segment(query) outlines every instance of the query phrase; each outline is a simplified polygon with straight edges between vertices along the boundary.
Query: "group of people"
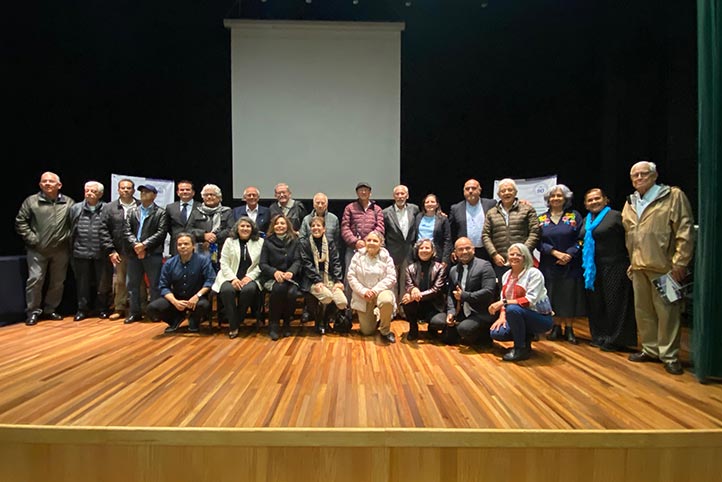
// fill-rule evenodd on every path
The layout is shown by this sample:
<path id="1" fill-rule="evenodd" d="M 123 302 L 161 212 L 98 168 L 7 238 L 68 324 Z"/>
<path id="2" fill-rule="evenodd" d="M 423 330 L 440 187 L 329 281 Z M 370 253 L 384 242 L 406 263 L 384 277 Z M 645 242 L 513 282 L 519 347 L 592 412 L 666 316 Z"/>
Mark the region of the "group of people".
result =
<path id="1" fill-rule="evenodd" d="M 544 194 L 548 210 L 540 214 L 519 196 L 515 181 L 508 178 L 498 182 L 497 200 L 482 198 L 480 182 L 470 178 L 463 186 L 464 199 L 444 213 L 435 194 L 424 196 L 421 208 L 409 202 L 409 189 L 401 184 L 393 189 L 393 203 L 383 210 L 372 198 L 369 182 L 356 185 L 357 199 L 346 206 L 340 219 L 328 210 L 328 198 L 322 193 L 315 194 L 311 213 L 293 196 L 288 184 L 280 183 L 273 189 L 276 200 L 269 208 L 259 205 L 260 191 L 251 185 L 243 191 L 244 205 L 233 209 L 223 205 L 221 189 L 210 183 L 201 190 L 202 203 L 197 203 L 192 181 L 177 182 L 178 201 L 163 207 L 155 203 L 158 188 L 147 183 L 136 188 L 129 178 L 118 182 L 118 200 L 104 203 L 102 183 L 88 180 L 80 204 L 60 192 L 62 185 L 56 173 L 42 173 L 39 192 L 25 199 L 16 218 L 16 230 L 24 239 L 28 254 L 27 325 L 35 325 L 43 316 L 56 320 L 68 263 L 77 278 L 77 322 L 92 314 L 131 323 L 147 318 L 168 322 L 167 332 L 176 332 L 187 315 L 192 332 L 211 310 L 210 293 L 216 293 L 219 316 L 229 322 L 229 338 L 236 338 L 250 311 L 261 328 L 264 297 L 267 293 L 268 334 L 272 341 L 287 336 L 300 298 L 318 333 L 349 330 L 354 312 L 364 336 L 378 332 L 389 343 L 397 341 L 390 325 L 395 315 L 409 321 L 408 342 L 420 339 L 419 323 L 428 322 L 427 336 L 447 343 L 489 346 L 496 340 L 514 342 L 502 360 L 519 361 L 530 357 L 532 342 L 545 332 L 548 339 L 578 343 L 572 325 L 578 317 L 588 316 L 592 344 L 607 352 L 636 348 L 638 332 L 642 349 L 629 355 L 631 362 L 662 361 L 668 373 L 683 373 L 679 360 L 680 324 L 679 304 L 666 301 L 656 287 L 662 274 L 682 283 L 693 255 L 693 223 L 691 205 L 682 190 L 657 183 L 656 164 L 641 160 L 629 171 L 634 190 L 621 212 L 612 209 L 601 187 L 584 193 L 585 217 L 572 207 L 573 193 L 561 183 Z M 164 241 L 170 235 L 171 258 L 163 260 Z"/>

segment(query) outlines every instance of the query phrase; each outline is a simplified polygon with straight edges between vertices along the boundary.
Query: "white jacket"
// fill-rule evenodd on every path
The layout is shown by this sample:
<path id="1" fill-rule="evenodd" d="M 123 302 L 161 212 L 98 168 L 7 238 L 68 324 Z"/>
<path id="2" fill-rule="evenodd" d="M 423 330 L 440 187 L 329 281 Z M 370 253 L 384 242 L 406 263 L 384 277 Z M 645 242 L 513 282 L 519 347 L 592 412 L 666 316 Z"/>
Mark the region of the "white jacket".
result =
<path id="1" fill-rule="evenodd" d="M 365 293 L 372 289 L 378 294 L 382 291 L 387 290 L 391 290 L 393 295 L 393 288 L 396 283 L 396 272 L 393 260 L 389 253 L 385 248 L 381 248 L 378 255 L 374 258 L 367 256 L 365 248 L 355 253 L 351 261 L 347 274 L 348 283 L 352 290 L 351 308 L 362 312 L 366 311 L 367 302 L 364 297 Z M 394 294 L 394 307 L 396 302 Z"/>
<path id="2" fill-rule="evenodd" d="M 222 284 L 226 281 L 230 281 L 235 278 L 240 264 L 240 241 L 236 238 L 228 238 L 224 244 L 222 249 L 220 263 L 220 270 L 217 275 L 211 290 L 218 293 Z M 246 273 L 249 278 L 253 279 L 260 289 L 261 285 L 259 279 L 261 275 L 259 264 L 260 257 L 264 239 L 261 238 L 255 241 L 249 240 L 247 243 L 248 254 L 250 255 L 251 263 Z"/>

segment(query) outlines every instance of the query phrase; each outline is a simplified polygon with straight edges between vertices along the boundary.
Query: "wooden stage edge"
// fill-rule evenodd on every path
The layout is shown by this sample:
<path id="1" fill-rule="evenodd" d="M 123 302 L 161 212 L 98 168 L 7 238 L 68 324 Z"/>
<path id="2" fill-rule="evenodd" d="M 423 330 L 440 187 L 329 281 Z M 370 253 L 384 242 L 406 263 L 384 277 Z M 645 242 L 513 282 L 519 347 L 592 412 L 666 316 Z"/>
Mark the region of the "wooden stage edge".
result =
<path id="1" fill-rule="evenodd" d="M 345 428 L 268 428 L 140 427 L 96 427 L 22 425 L 0 424 L 0 443 L 27 444 L 132 444 L 175 446 L 312 447 L 470 447 L 491 448 L 498 447 L 521 448 L 631 448 L 722 447 L 722 429 L 694 430 L 530 430 L 474 429 Z"/>
<path id="2" fill-rule="evenodd" d="M 0 480 L 5 482 L 64 481 L 160 481 L 164 482 L 241 481 L 435 482 L 510 481 L 533 482 L 583 481 L 656 481 L 713 482 L 722 481 L 722 430 L 545 430 L 357 428 L 245 428 L 83 427 L 23 425 L 0 425 Z"/>

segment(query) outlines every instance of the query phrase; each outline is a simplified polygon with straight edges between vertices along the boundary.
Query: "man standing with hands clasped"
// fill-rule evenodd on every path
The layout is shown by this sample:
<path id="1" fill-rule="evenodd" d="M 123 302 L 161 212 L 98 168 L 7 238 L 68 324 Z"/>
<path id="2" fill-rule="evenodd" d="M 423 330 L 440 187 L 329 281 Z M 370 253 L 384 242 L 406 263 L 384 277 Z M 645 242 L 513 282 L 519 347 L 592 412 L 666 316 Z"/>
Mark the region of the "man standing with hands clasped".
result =
<path id="1" fill-rule="evenodd" d="M 680 342 L 680 302 L 670 302 L 664 299 L 656 288 L 654 281 L 667 274 L 680 284 L 687 275 L 693 252 L 693 218 L 691 206 L 685 194 L 678 188 L 656 183 L 658 175 L 654 162 L 642 161 L 632 165 L 630 176 L 635 192 L 629 196 L 622 212 L 622 220 L 626 234 L 626 244 L 630 259 L 629 273 L 633 283 L 635 312 L 643 351 L 628 356 L 631 362 L 661 361 L 669 374 L 678 375 L 684 372 L 678 357 Z"/>

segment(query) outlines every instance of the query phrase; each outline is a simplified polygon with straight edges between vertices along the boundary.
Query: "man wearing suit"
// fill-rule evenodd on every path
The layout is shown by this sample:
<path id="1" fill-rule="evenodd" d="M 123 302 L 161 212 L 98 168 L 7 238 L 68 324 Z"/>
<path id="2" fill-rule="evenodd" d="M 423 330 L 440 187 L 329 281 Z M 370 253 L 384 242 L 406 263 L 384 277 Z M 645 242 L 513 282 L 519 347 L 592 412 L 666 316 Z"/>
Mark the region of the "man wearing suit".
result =
<path id="1" fill-rule="evenodd" d="M 394 204 L 384 209 L 383 213 L 385 230 L 385 246 L 393 259 L 396 269 L 397 283 L 394 289 L 398 306 L 397 312 L 400 314 L 404 311 L 401 302 L 405 289 L 406 275 L 406 268 L 409 263 L 412 247 L 416 240 L 417 234 L 415 219 L 419 212 L 419 206 L 407 202 L 410 193 L 406 185 L 397 185 L 393 190 Z"/>
<path id="2" fill-rule="evenodd" d="M 169 248 L 171 256 L 177 255 L 177 236 L 183 232 L 190 232 L 193 225 L 197 218 L 204 218 L 197 210 L 199 208 L 194 203 L 195 190 L 192 182 L 187 180 L 178 181 L 176 193 L 180 200 L 169 204 L 165 208 L 165 212 L 167 219 L 167 225 L 171 236 Z"/>
<path id="3" fill-rule="evenodd" d="M 260 193 L 259 189 L 253 186 L 245 187 L 243 194 L 243 200 L 247 204 L 234 208 L 233 213 L 235 220 L 245 216 L 253 220 L 259 229 L 261 237 L 264 237 L 269 227 L 270 217 L 270 213 L 269 208 L 259 205 Z"/>
<path id="4" fill-rule="evenodd" d="M 443 340 L 449 344 L 455 344 L 460 341 L 465 344 L 474 345 L 491 346 L 493 342 L 490 336 L 490 328 L 494 320 L 493 316 L 489 314 L 488 307 L 497 297 L 497 284 L 494 271 L 490 262 L 475 257 L 474 247 L 470 239 L 466 237 L 462 237 L 456 240 L 454 252 L 458 261 L 450 270 L 448 280 L 447 313 L 440 313 L 431 318 L 429 325 L 429 332 L 437 335 L 439 330 L 443 330 L 444 336 Z"/>
<path id="5" fill-rule="evenodd" d="M 466 237 L 470 239 L 475 250 L 475 256 L 486 260 L 490 260 L 489 256 L 486 250 L 483 246 L 482 237 L 482 232 L 487 211 L 497 204 L 493 199 L 481 198 L 481 187 L 479 182 L 474 179 L 468 179 L 464 185 L 464 194 L 465 200 L 451 206 L 449 220 L 450 222 L 452 241 L 455 241 L 462 237 Z"/>

